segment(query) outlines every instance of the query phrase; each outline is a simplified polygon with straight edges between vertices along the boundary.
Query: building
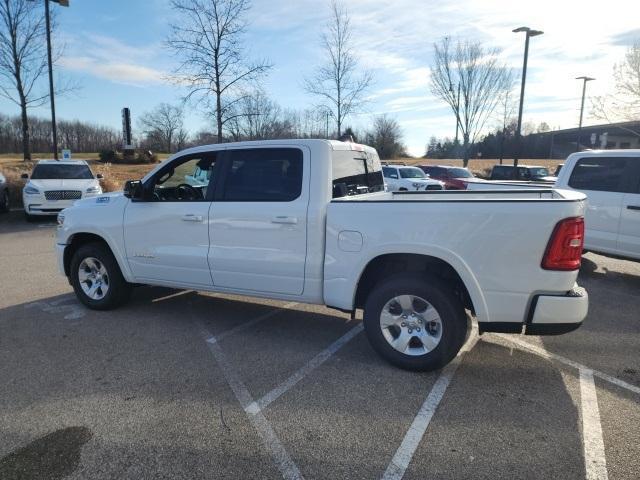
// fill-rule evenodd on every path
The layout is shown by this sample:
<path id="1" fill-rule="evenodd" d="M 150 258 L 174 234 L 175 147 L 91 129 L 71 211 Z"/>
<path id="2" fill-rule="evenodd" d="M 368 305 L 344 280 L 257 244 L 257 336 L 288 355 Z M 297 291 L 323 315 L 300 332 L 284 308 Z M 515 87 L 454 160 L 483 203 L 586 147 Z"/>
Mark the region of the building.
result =
<path id="1" fill-rule="evenodd" d="M 533 134 L 529 135 L 536 145 L 549 145 L 548 158 L 556 158 L 561 159 L 578 150 L 578 140 L 580 150 L 589 149 L 640 149 L 640 120 L 636 121 L 589 126 L 583 126 L 580 132 L 578 128 L 565 129 Z"/>

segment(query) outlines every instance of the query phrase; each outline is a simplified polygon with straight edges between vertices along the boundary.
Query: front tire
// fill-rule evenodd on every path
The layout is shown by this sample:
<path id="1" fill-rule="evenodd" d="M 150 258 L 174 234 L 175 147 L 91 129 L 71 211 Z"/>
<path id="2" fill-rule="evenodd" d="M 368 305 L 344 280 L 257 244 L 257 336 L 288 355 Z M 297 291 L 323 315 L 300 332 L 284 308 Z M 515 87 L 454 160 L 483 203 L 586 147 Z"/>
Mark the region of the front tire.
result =
<path id="1" fill-rule="evenodd" d="M 364 310 L 364 325 L 367 336 L 372 346 L 381 356 L 394 365 L 406 370 L 423 371 L 432 371 L 443 367 L 455 357 L 464 344 L 468 326 L 467 316 L 461 303 L 442 279 L 429 275 L 399 274 L 384 280 L 377 284 L 367 298 Z"/>
<path id="2" fill-rule="evenodd" d="M 90 243 L 80 247 L 73 255 L 70 265 L 70 280 L 78 299 L 88 308 L 96 310 L 108 310 L 113 309 L 127 302 L 130 297 L 132 286 L 124 278 L 115 258 L 107 246 L 102 243 Z"/>

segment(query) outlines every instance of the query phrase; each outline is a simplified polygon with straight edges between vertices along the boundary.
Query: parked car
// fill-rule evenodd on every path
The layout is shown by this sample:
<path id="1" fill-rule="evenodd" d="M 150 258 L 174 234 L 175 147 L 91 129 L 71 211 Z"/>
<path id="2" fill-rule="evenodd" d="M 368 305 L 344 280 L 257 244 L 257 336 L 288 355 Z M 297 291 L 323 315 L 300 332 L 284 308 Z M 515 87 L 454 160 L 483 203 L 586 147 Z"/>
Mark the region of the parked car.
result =
<path id="1" fill-rule="evenodd" d="M 444 190 L 444 183 L 438 180 L 430 179 L 421 169 L 417 167 L 398 165 L 383 166 L 383 176 L 388 190 L 393 192 L 431 190 Z"/>
<path id="2" fill-rule="evenodd" d="M 391 363 L 407 369 L 430 370 L 442 367 L 454 358 L 465 341 L 468 327 L 467 309 L 477 317 L 480 331 L 538 334 L 562 333 L 579 327 L 587 312 L 588 296 L 576 283 L 581 258 L 585 194 L 558 190 L 471 192 L 385 192 L 381 164 L 374 148 L 347 142 L 320 140 L 279 140 L 218 144 L 188 149 L 163 162 L 140 180 L 128 181 L 123 191 L 79 201 L 59 214 L 56 245 L 59 270 L 68 277 L 79 300 L 90 309 L 107 310 L 126 303 L 134 283 L 229 293 L 324 305 L 354 314 L 356 309 L 364 309 L 364 329 L 373 348 Z M 215 181 L 200 189 L 184 183 L 184 172 L 191 172 L 196 165 L 211 171 Z"/>
<path id="3" fill-rule="evenodd" d="M 10 197 L 8 183 L 5 176 L 0 172 L 0 212 L 4 213 L 9 211 L 10 205 Z"/>
<path id="4" fill-rule="evenodd" d="M 495 165 L 492 169 L 490 180 L 503 180 L 530 181 L 548 183 L 554 183 L 557 178 L 551 175 L 546 167 L 538 166 L 519 165 L 517 168 L 510 165 Z"/>
<path id="5" fill-rule="evenodd" d="M 431 178 L 438 180 L 443 182 L 446 190 L 462 190 L 466 189 L 466 181 L 467 181 L 476 177 L 466 168 L 450 166 L 433 166 L 426 165 L 418 167 Z"/>
<path id="6" fill-rule="evenodd" d="M 624 150 L 585 151 L 571 154 L 566 160 L 556 183 L 557 188 L 575 190 L 586 194 L 588 198 L 585 220 L 586 226 L 584 249 L 604 254 L 640 260 L 640 150 Z"/>
<path id="7" fill-rule="evenodd" d="M 63 209 L 72 205 L 74 201 L 88 197 L 94 197 L 103 193 L 99 181 L 103 175 L 94 176 L 86 161 L 72 160 L 59 161 L 53 160 L 39 160 L 35 166 L 31 175 L 23 174 L 22 178 L 28 181 L 23 188 L 22 195 L 25 215 L 28 220 L 36 216 L 56 215 Z"/>

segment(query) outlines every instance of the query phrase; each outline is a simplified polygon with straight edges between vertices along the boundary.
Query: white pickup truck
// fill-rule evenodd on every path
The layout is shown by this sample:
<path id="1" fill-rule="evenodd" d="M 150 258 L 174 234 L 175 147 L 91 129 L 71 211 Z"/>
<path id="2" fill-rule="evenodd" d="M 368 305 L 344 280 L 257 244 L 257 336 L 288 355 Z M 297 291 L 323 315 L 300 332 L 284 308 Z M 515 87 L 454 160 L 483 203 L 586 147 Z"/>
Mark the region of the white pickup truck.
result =
<path id="1" fill-rule="evenodd" d="M 140 181 L 128 181 L 124 191 L 79 201 L 59 214 L 56 244 L 60 271 L 67 276 L 80 301 L 92 309 L 110 309 L 125 303 L 135 283 L 263 297 L 324 305 L 347 312 L 364 309 L 364 328 L 374 349 L 391 363 L 406 369 L 425 370 L 440 368 L 454 358 L 464 342 L 468 327 L 467 310 L 478 319 L 480 331 L 537 334 L 563 333 L 577 328 L 587 314 L 588 294 L 576 285 L 583 240 L 584 194 L 547 188 L 518 192 L 490 191 L 385 192 L 380 162 L 375 149 L 354 143 L 320 140 L 280 140 L 203 146 L 180 152 L 156 167 Z M 184 181 L 197 167 L 211 172 L 208 185 L 192 185 Z"/>

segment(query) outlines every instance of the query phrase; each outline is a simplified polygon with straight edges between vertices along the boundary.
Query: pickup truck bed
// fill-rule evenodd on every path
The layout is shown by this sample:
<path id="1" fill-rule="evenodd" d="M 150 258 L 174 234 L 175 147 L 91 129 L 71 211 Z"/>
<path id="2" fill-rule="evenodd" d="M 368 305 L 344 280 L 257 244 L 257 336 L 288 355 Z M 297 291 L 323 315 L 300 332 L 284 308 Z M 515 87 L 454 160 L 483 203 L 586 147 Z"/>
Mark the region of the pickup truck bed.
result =
<path id="1" fill-rule="evenodd" d="M 584 213 L 584 195 L 577 192 L 547 188 L 531 190 L 403 192 L 373 194 L 363 198 L 348 197 L 332 201 L 327 210 L 327 261 L 324 274 L 326 304 L 346 309 L 351 308 L 354 294 L 349 286 L 358 284 L 358 276 L 372 258 L 396 252 L 416 253 L 443 260 L 453 267 L 465 286 L 481 328 L 520 331 L 525 324 L 545 323 L 550 331 L 562 332 L 568 323 L 578 322 L 586 312 L 586 296 L 581 306 L 554 318 L 536 316 L 533 307 L 542 297 L 567 295 L 567 307 L 578 304 L 573 295 L 575 276 L 574 272 L 544 270 L 541 265 L 549 239 L 557 224 L 562 218 L 581 217 Z M 403 204 L 402 212 L 396 209 L 399 202 Z M 407 267 L 411 267 L 412 260 L 407 256 Z"/>

